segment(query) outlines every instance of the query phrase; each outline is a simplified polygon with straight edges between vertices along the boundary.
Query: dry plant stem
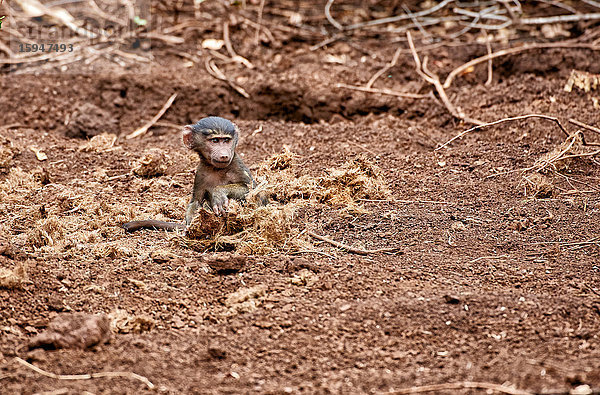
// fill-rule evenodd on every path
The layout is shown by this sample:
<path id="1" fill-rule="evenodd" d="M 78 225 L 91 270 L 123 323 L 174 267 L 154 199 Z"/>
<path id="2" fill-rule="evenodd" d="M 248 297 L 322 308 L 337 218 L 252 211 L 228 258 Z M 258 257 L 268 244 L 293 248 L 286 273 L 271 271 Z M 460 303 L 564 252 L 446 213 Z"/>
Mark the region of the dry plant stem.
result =
<path id="1" fill-rule="evenodd" d="M 104 372 L 74 375 L 61 375 L 48 372 L 34 365 L 27 362 L 19 357 L 15 357 L 15 360 L 22 365 L 44 376 L 55 379 L 62 380 L 87 380 L 97 378 L 116 377 L 120 377 L 133 379 L 143 382 L 149 389 L 153 389 L 156 387 L 146 377 L 130 372 Z"/>
<path id="2" fill-rule="evenodd" d="M 512 55 L 522 52 L 534 49 L 563 48 L 580 48 L 594 50 L 600 50 L 600 46 L 596 46 L 591 44 L 579 43 L 557 43 L 524 45 L 523 47 L 513 48 L 506 49 L 474 59 L 458 67 L 449 73 L 443 85 L 445 89 L 449 88 L 455 78 L 469 68 L 475 65 L 501 56 Z"/>
<path id="3" fill-rule="evenodd" d="M 216 65 L 212 58 L 207 58 L 205 61 L 205 67 L 208 73 L 215 78 L 219 80 L 223 81 L 227 83 L 237 92 L 241 95 L 246 98 L 250 98 L 250 95 L 241 87 L 225 76 L 225 75 Z"/>
<path id="4" fill-rule="evenodd" d="M 309 48 L 311 52 L 323 47 L 334 42 L 343 37 L 343 34 L 339 33 L 333 36 L 326 39 L 314 45 Z"/>
<path id="5" fill-rule="evenodd" d="M 574 119 L 569 119 L 569 122 L 573 124 L 586 129 L 593 132 L 600 134 L 600 128 L 595 127 L 576 120 Z"/>
<path id="6" fill-rule="evenodd" d="M 328 0 L 328 1 L 325 6 L 324 12 L 327 19 L 336 29 L 340 30 L 344 30 L 344 27 L 338 22 L 333 18 L 330 12 L 330 9 L 334 1 L 335 0 Z"/>
<path id="7" fill-rule="evenodd" d="M 448 97 L 440 81 L 438 76 L 429 71 L 427 68 L 426 57 L 423 64 L 422 64 L 414 45 L 410 31 L 407 31 L 406 34 L 408 43 L 415 62 L 415 68 L 418 74 L 426 81 L 433 85 L 445 106 L 452 115 L 457 118 L 476 125 L 481 125 L 485 123 L 482 121 L 468 117 L 461 111 L 458 110 L 452 103 Z"/>
<path id="8" fill-rule="evenodd" d="M 570 136 L 569 134 L 557 118 L 545 115 L 537 114 L 530 114 L 521 116 L 505 118 L 496 121 L 475 126 L 460 133 L 434 150 L 437 151 L 445 147 L 454 141 L 458 139 L 471 132 L 487 127 L 496 125 L 505 122 L 525 119 L 532 118 L 538 118 L 547 119 L 552 121 L 556 123 L 564 134 L 568 137 Z"/>
<path id="9" fill-rule="evenodd" d="M 126 139 L 131 139 L 137 137 L 146 133 L 164 114 L 171 106 L 177 96 L 177 92 L 171 96 L 156 115 L 147 123 L 141 127 L 130 134 L 126 136 Z"/>
<path id="10" fill-rule="evenodd" d="M 466 389 L 481 389 L 490 390 L 511 395 L 535 395 L 530 392 L 492 383 L 480 382 L 472 382 L 464 381 L 466 382 L 447 383 L 421 386 L 417 386 L 391 391 L 387 394 L 412 394 L 430 392 L 435 392 L 451 390 Z"/>
<path id="11" fill-rule="evenodd" d="M 242 64 L 249 69 L 253 69 L 254 65 L 247 59 L 239 55 L 234 51 L 229 35 L 229 23 L 225 22 L 223 25 L 223 37 L 225 44 L 227 50 L 234 61 Z"/>
<path id="12" fill-rule="evenodd" d="M 398 250 L 398 248 L 388 248 L 372 250 L 368 250 L 356 248 L 333 240 L 328 238 L 324 236 L 319 235 L 311 231 L 308 231 L 307 234 L 312 237 L 322 241 L 330 244 L 340 249 L 345 250 L 351 253 L 354 253 L 360 255 L 367 255 L 385 252 L 394 252 Z"/>
<path id="13" fill-rule="evenodd" d="M 259 7 L 257 24 L 256 28 L 255 39 L 255 45 L 258 46 L 260 42 L 260 34 L 262 26 L 263 13 L 265 2 L 265 0 L 261 0 Z"/>
<path id="14" fill-rule="evenodd" d="M 548 17 L 527 18 L 521 19 L 520 18 L 519 23 L 525 25 L 531 25 L 546 24 L 557 23 L 574 22 L 588 20 L 596 20 L 600 19 L 600 13 L 592 13 L 588 14 L 563 15 Z"/>
<path id="15" fill-rule="evenodd" d="M 493 62 L 491 56 L 488 60 L 488 77 L 485 83 L 486 87 L 492 84 L 493 80 Z M 482 30 L 483 34 L 484 32 L 484 37 L 486 41 L 486 48 L 488 53 L 488 57 L 492 55 L 491 43 L 488 39 L 488 35 L 486 31 Z"/>
<path id="16" fill-rule="evenodd" d="M 338 88 L 342 88 L 360 91 L 370 93 L 376 93 L 393 96 L 418 99 L 427 97 L 429 95 L 406 92 L 399 92 L 386 89 L 379 89 L 357 86 L 350 85 L 339 83 L 335 85 Z"/>
<path id="17" fill-rule="evenodd" d="M 367 88 L 371 88 L 375 81 L 382 75 L 395 66 L 397 62 L 402 51 L 402 49 L 398 48 L 395 52 L 393 56 L 392 61 L 385 66 L 373 75 L 370 79 L 365 86 Z"/>
<path id="18" fill-rule="evenodd" d="M 417 18 L 431 14 L 445 7 L 449 4 L 455 0 L 445 0 L 429 9 L 414 13 L 410 15 L 405 14 L 397 15 L 392 17 L 388 17 L 380 19 L 363 22 L 351 25 L 345 28 L 345 30 L 352 30 L 389 23 L 396 22 L 413 18 Z"/>

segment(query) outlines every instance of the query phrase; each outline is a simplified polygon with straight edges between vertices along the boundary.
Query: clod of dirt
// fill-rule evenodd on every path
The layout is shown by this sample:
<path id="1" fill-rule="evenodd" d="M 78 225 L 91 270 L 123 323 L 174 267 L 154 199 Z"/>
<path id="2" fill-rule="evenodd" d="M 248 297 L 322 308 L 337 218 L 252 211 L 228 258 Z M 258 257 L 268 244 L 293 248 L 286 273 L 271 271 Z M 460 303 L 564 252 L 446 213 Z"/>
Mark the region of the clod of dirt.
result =
<path id="1" fill-rule="evenodd" d="M 13 158 L 20 153 L 19 149 L 13 145 L 12 141 L 5 137 L 0 134 L 0 173 L 4 173 L 8 171 L 11 167 Z"/>
<path id="2" fill-rule="evenodd" d="M 208 356 L 212 359 L 216 359 L 221 360 L 226 358 L 227 354 L 226 350 L 224 348 L 217 344 L 210 343 L 207 347 L 207 352 Z"/>
<path id="3" fill-rule="evenodd" d="M 65 135 L 68 137 L 76 137 L 83 138 L 96 136 L 105 133 L 117 133 L 118 129 L 116 119 L 108 112 L 90 103 L 84 103 L 83 105 L 72 113 L 68 124 L 65 131 Z"/>
<path id="4" fill-rule="evenodd" d="M 311 287 L 318 282 L 319 278 L 316 274 L 311 271 L 307 269 L 302 269 L 296 274 L 291 278 L 290 282 L 294 285 L 302 286 Z"/>
<path id="5" fill-rule="evenodd" d="M 5 268 L 0 268 L 0 288 L 12 289 L 16 289 L 21 288 L 24 284 L 28 282 L 28 278 L 26 266 L 23 264 L 19 264 L 13 270 Z"/>
<path id="6" fill-rule="evenodd" d="M 171 158 L 165 153 L 162 150 L 154 148 L 147 151 L 146 152 L 143 157 L 138 160 L 132 169 L 132 172 L 136 175 L 147 178 L 165 175 L 168 168 L 171 164 Z"/>
<path id="7" fill-rule="evenodd" d="M 110 340 L 110 323 L 107 315 L 92 315 L 84 313 L 62 314 L 53 320 L 45 331 L 31 339 L 28 343 L 28 348 L 33 349 L 37 348 L 52 349 L 71 348 L 86 349 L 101 344 L 105 343 Z"/>
<path id="8" fill-rule="evenodd" d="M 449 304 L 453 304 L 455 305 L 460 303 L 460 299 L 458 297 L 451 295 L 444 295 L 444 299 L 445 303 Z"/>
<path id="9" fill-rule="evenodd" d="M 227 316 L 233 316 L 242 313 L 255 311 L 260 305 L 263 299 L 266 294 L 267 288 L 265 285 L 260 285 L 248 288 L 241 288 L 227 296 L 224 303 L 227 308 L 228 308 L 224 315 Z"/>
<path id="10" fill-rule="evenodd" d="M 117 309 L 117 310 L 109 314 L 110 322 L 110 329 L 115 333 L 125 334 L 130 333 L 134 333 L 138 334 L 144 332 L 150 331 L 154 328 L 155 324 L 154 320 L 152 318 L 143 315 L 137 316 L 130 315 L 124 310 Z"/>
<path id="11" fill-rule="evenodd" d="M 45 168 L 39 167 L 32 172 L 32 175 L 34 179 L 43 185 L 47 185 L 51 183 L 52 182 L 50 173 L 49 172 L 47 168 Z"/>
<path id="12" fill-rule="evenodd" d="M 161 263 L 166 263 L 176 258 L 176 256 L 172 253 L 166 250 L 162 249 L 157 249 L 150 252 L 150 257 L 154 262 Z"/>
<path id="13" fill-rule="evenodd" d="M 115 134 L 106 133 L 102 133 L 93 137 L 85 143 L 79 146 L 79 151 L 88 152 L 103 152 L 111 149 L 116 141 L 117 137 Z"/>
<path id="14" fill-rule="evenodd" d="M 246 256 L 237 254 L 227 253 L 214 253 L 204 257 L 204 262 L 219 274 L 229 274 L 238 272 L 243 269 L 246 263 Z"/>

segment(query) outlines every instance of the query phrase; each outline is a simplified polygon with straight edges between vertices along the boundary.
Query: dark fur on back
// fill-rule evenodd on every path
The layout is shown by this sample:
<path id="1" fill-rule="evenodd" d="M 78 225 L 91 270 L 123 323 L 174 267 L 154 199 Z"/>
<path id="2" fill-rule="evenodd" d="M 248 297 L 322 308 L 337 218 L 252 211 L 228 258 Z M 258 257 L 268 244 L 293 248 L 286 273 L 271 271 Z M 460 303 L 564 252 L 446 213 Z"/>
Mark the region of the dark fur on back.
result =
<path id="1" fill-rule="evenodd" d="M 230 121 L 220 117 L 212 116 L 202 119 L 192 126 L 193 130 L 201 133 L 204 135 L 209 135 L 217 133 L 225 133 L 234 136 L 236 132 L 236 126 Z"/>

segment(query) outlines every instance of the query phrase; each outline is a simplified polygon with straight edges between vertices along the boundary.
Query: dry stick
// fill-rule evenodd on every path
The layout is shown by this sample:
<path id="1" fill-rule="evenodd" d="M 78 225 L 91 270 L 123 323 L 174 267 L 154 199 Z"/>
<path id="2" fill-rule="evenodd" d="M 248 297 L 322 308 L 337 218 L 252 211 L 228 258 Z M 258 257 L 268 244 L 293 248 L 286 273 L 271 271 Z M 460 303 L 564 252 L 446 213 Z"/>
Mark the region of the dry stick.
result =
<path id="1" fill-rule="evenodd" d="M 334 42 L 343 37 L 343 33 L 338 33 L 333 36 L 326 39 L 310 47 L 309 49 L 311 52 Z"/>
<path id="2" fill-rule="evenodd" d="M 174 93 L 167 101 L 156 115 L 147 123 L 130 134 L 126 136 L 126 139 L 131 139 L 137 137 L 146 133 L 164 114 L 171 106 L 177 96 L 177 93 Z"/>
<path id="3" fill-rule="evenodd" d="M 261 0 L 259 7 L 257 24 L 256 28 L 255 41 L 255 45 L 258 46 L 260 42 L 260 34 L 262 26 L 261 23 L 262 23 L 264 6 L 265 4 L 265 0 Z"/>
<path id="4" fill-rule="evenodd" d="M 238 93 L 246 98 L 250 98 L 250 95 L 240 86 L 225 76 L 225 75 L 216 65 L 212 58 L 207 58 L 205 61 L 205 67 L 208 73 L 215 78 L 219 80 L 223 81 L 227 83 Z"/>
<path id="5" fill-rule="evenodd" d="M 460 133 L 434 150 L 437 151 L 445 147 L 452 142 L 473 131 L 487 127 L 496 125 L 504 122 L 511 121 L 526 119 L 531 118 L 538 118 L 547 119 L 552 121 L 556 123 L 564 134 L 568 137 L 570 137 L 569 133 L 565 129 L 557 118 L 545 115 L 537 114 L 529 114 L 527 115 L 505 118 L 495 121 L 475 126 Z"/>
<path id="6" fill-rule="evenodd" d="M 224 21 L 223 26 L 223 37 L 226 48 L 229 53 L 231 57 L 234 61 L 242 64 L 248 68 L 253 70 L 254 65 L 247 59 L 239 55 L 234 51 L 229 35 L 229 23 Z"/>
<path id="7" fill-rule="evenodd" d="M 493 80 L 493 62 L 491 57 L 489 60 L 488 58 L 488 77 L 484 85 L 488 86 L 492 84 Z M 482 31 L 484 33 L 484 37 L 486 41 L 486 48 L 488 53 L 488 57 L 492 55 L 492 50 L 490 41 L 488 39 L 488 35 L 487 33 L 483 28 Z"/>
<path id="8" fill-rule="evenodd" d="M 423 66 L 414 45 L 410 31 L 407 31 L 406 34 L 409 46 L 415 62 L 415 68 L 418 74 L 424 79 L 435 87 L 441 99 L 445 106 L 452 115 L 457 118 L 476 125 L 482 125 L 484 122 L 467 116 L 455 107 L 447 96 L 438 76 L 427 70 L 426 60 Z"/>
<path id="9" fill-rule="evenodd" d="M 338 22 L 333 18 L 330 12 L 330 9 L 334 1 L 335 0 L 328 0 L 327 4 L 325 6 L 324 12 L 327 19 L 333 26 L 339 30 L 344 30 L 344 27 Z"/>
<path id="10" fill-rule="evenodd" d="M 576 125 L 586 129 L 593 132 L 600 134 L 600 128 L 595 127 L 576 120 L 574 119 L 569 119 L 569 122 Z"/>
<path id="11" fill-rule="evenodd" d="M 365 88 L 371 88 L 375 81 L 382 75 L 395 66 L 398 60 L 400 55 L 402 52 L 402 48 L 398 48 L 394 54 L 391 62 L 389 63 L 373 75 L 370 79 L 365 86 Z"/>
<path id="12" fill-rule="evenodd" d="M 366 255 L 378 253 L 383 252 L 395 252 L 400 248 L 387 248 L 372 250 L 367 250 L 354 247 L 335 241 L 324 236 L 319 235 L 311 231 L 308 231 L 307 234 L 312 237 L 322 241 L 330 244 L 336 247 L 347 251 L 353 253 L 360 255 Z"/>
<path id="13" fill-rule="evenodd" d="M 74 375 L 61 375 L 48 372 L 16 356 L 15 360 L 19 363 L 46 377 L 61 380 L 84 380 L 107 377 L 120 377 L 138 380 L 142 382 L 150 389 L 154 389 L 154 384 L 149 381 L 146 377 L 130 372 L 104 372 Z"/>
<path id="14" fill-rule="evenodd" d="M 507 55 L 512 55 L 529 50 L 534 49 L 563 48 L 581 48 L 593 50 L 600 50 L 600 46 L 583 43 L 552 43 L 548 44 L 536 44 L 526 45 L 522 47 L 512 48 L 506 49 L 474 59 L 458 67 L 449 73 L 443 85 L 445 89 L 449 88 L 455 78 L 469 68 L 477 64 L 499 57 Z"/>
<path id="15" fill-rule="evenodd" d="M 412 394 L 419 393 L 461 389 L 485 389 L 512 395 L 534 395 L 531 392 L 517 389 L 498 384 L 481 382 L 467 382 L 446 383 L 422 386 L 417 386 L 391 391 L 387 394 Z"/>
<path id="16" fill-rule="evenodd" d="M 360 91 L 370 93 L 376 93 L 399 97 L 412 98 L 418 99 L 427 97 L 429 95 L 406 92 L 399 92 L 386 89 L 379 89 L 363 87 L 359 86 L 350 85 L 339 83 L 335 85 L 338 88 L 342 88 Z"/>
<path id="17" fill-rule="evenodd" d="M 412 15 L 403 14 L 390 17 L 363 22 L 348 26 L 344 30 L 353 30 L 362 28 L 367 27 L 390 23 L 413 18 L 417 18 L 428 15 L 437 11 L 455 0 L 445 0 L 437 5 L 429 9 L 414 13 Z"/>

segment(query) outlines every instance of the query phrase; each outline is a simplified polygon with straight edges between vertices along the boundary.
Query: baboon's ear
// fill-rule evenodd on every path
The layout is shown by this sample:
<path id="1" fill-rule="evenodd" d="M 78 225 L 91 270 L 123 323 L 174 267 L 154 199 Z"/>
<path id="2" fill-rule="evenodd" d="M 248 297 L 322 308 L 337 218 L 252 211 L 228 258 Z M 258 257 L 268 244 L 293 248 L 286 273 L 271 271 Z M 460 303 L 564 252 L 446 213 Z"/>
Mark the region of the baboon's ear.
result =
<path id="1" fill-rule="evenodd" d="M 193 130 L 191 125 L 187 125 L 183 128 L 182 132 L 182 136 L 183 144 L 189 149 L 193 149 L 194 145 L 193 136 Z"/>

